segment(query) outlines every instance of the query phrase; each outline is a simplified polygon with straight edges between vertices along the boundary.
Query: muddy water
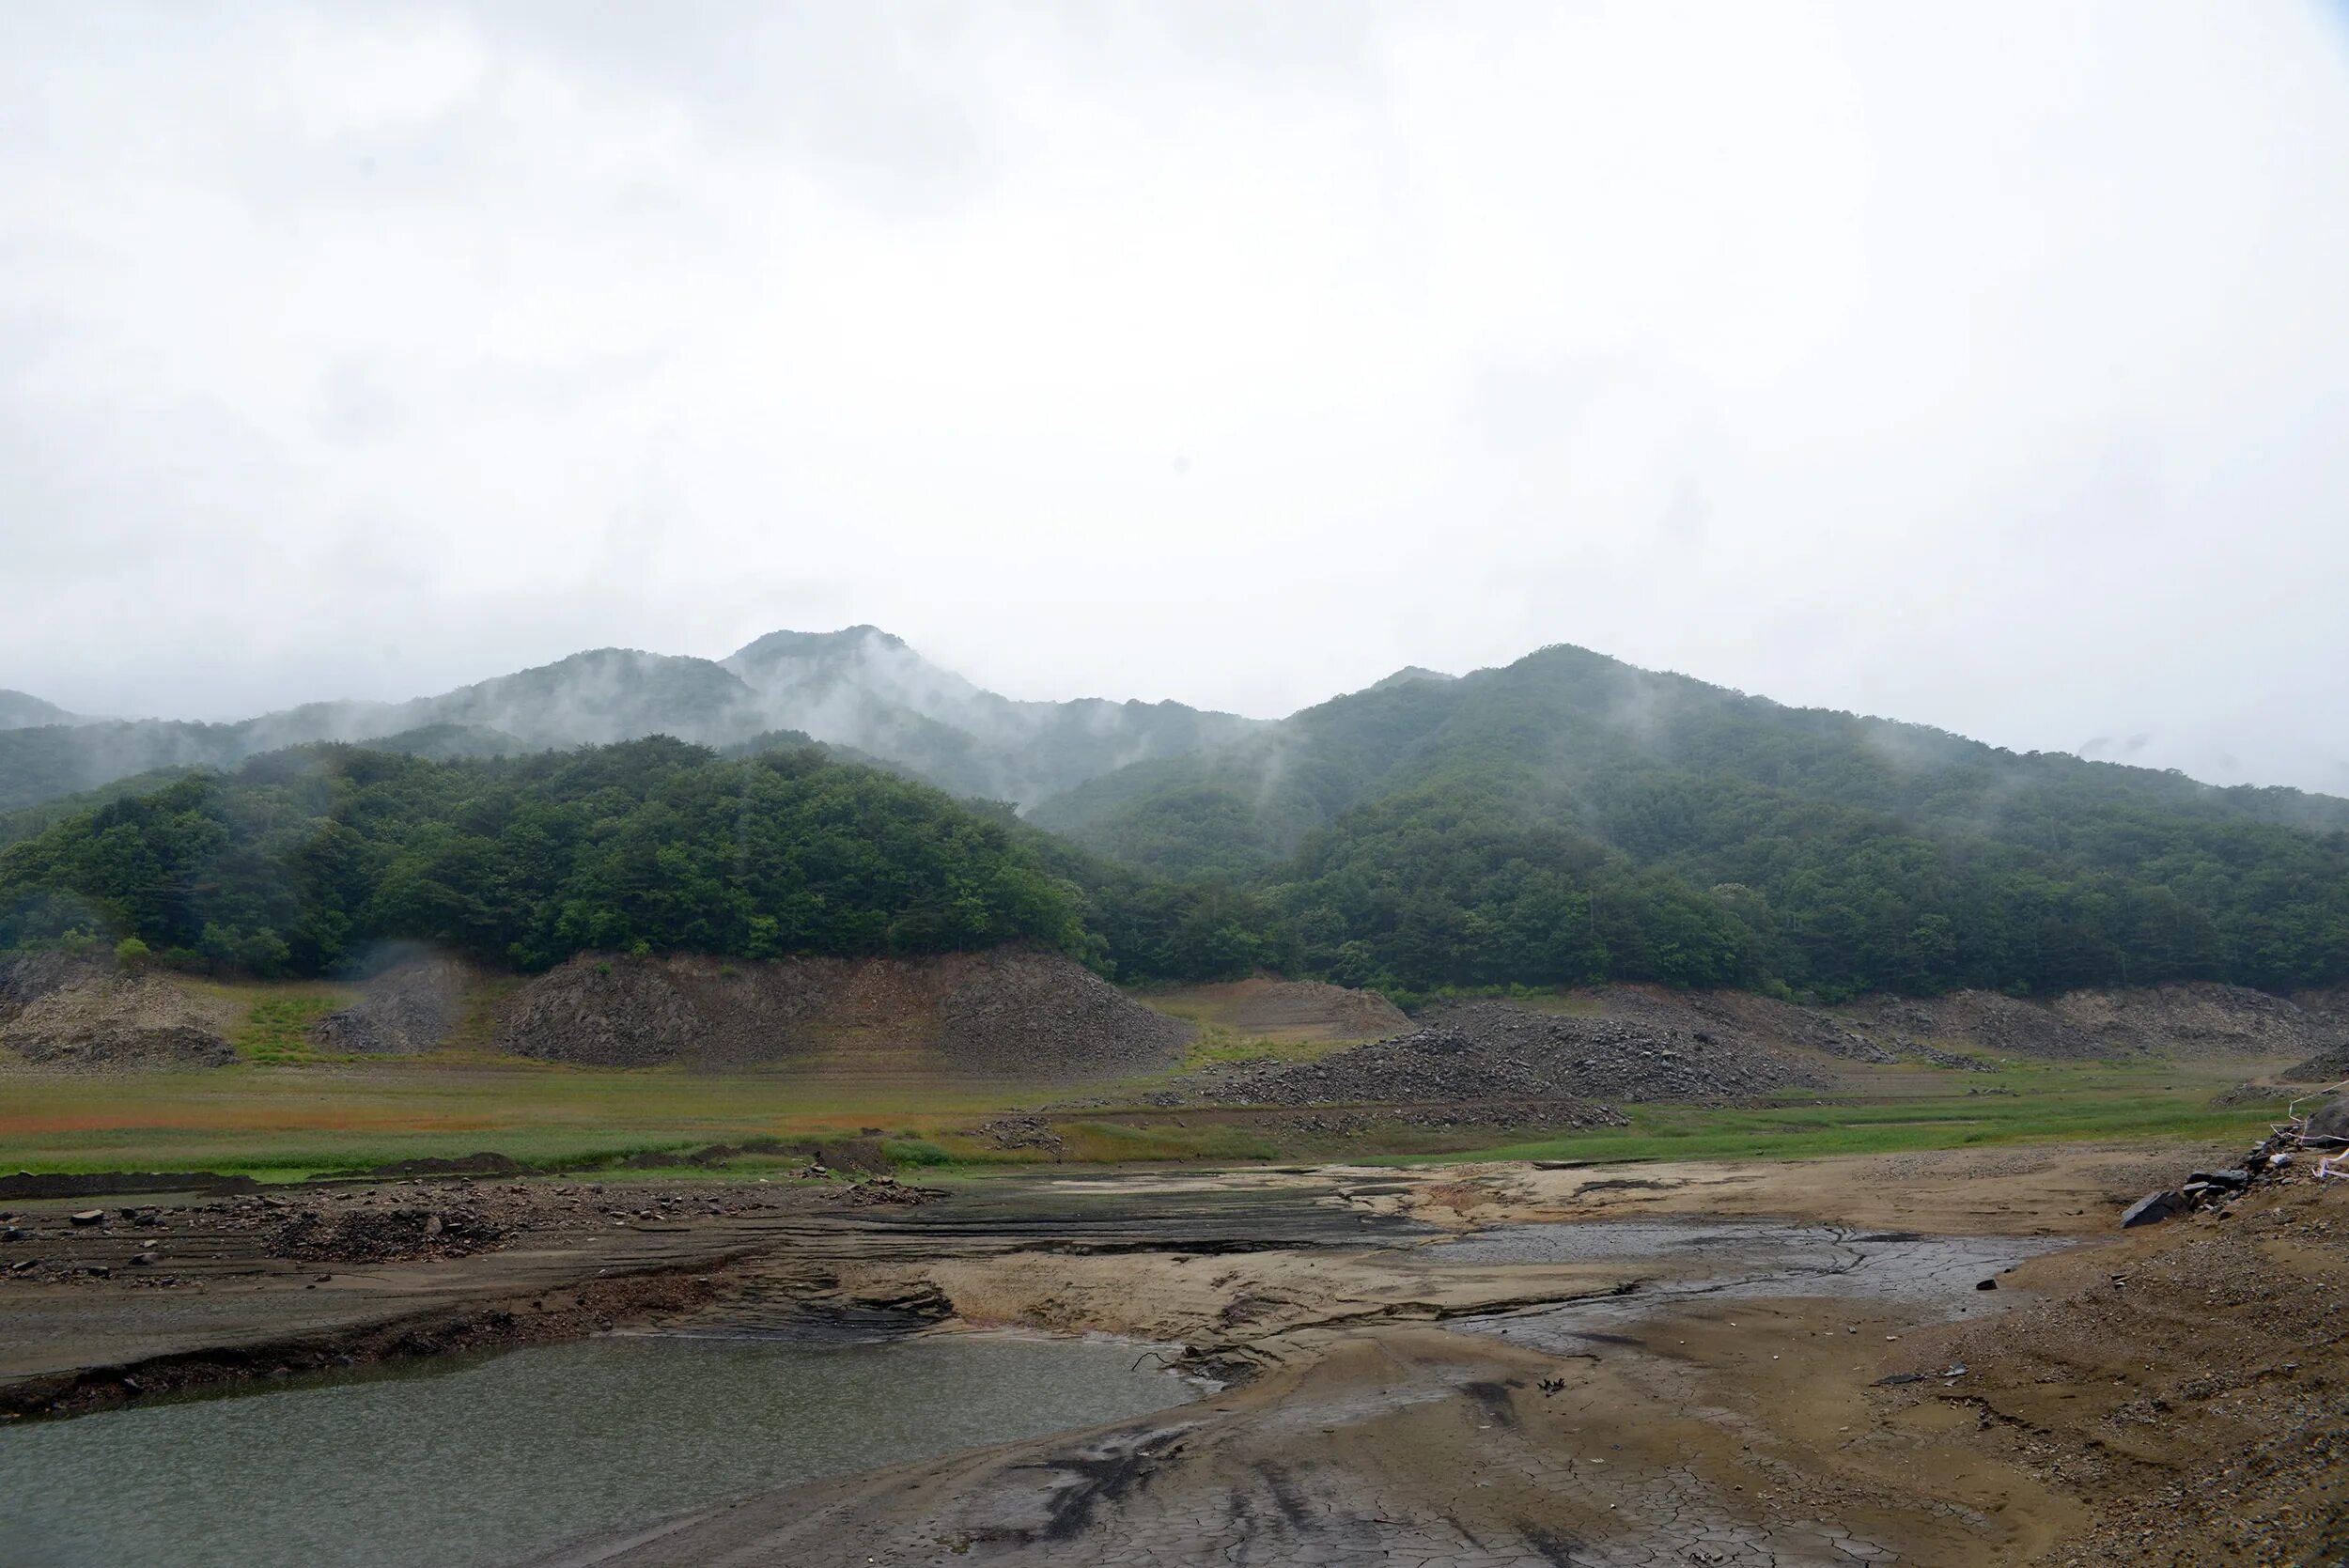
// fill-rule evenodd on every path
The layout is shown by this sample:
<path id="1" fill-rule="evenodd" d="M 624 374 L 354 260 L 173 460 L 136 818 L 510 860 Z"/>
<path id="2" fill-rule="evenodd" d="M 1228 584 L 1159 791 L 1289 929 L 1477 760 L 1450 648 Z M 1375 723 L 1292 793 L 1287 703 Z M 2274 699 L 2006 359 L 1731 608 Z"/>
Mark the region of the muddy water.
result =
<path id="1" fill-rule="evenodd" d="M 144 1563 L 206 1568 L 456 1568 L 510 1560 L 583 1533 L 649 1520 L 762 1488 L 1145 1414 L 1193 1398 L 1195 1388 L 1137 1361 L 1137 1346 L 1118 1343 L 961 1335 L 828 1349 L 758 1340 L 612 1338 L 230 1396 L 146 1406 L 0 1431 L 0 1564 L 8 1568 L 79 1568 Z"/>
<path id="2" fill-rule="evenodd" d="M 1447 1264 L 1558 1264 L 1628 1263 L 1640 1265 L 1641 1277 L 1623 1294 L 1458 1320 L 1452 1326 L 1468 1331 L 1493 1333 L 1542 1350 L 1574 1349 L 1574 1342 L 1703 1298 L 1819 1297 L 1897 1302 L 1950 1316 L 2005 1305 L 1996 1294 L 1976 1289 L 2028 1259 L 2070 1244 L 2034 1237 L 1928 1235 L 1760 1220 L 1689 1219 L 1504 1225 L 1439 1246 L 1436 1253 Z"/>

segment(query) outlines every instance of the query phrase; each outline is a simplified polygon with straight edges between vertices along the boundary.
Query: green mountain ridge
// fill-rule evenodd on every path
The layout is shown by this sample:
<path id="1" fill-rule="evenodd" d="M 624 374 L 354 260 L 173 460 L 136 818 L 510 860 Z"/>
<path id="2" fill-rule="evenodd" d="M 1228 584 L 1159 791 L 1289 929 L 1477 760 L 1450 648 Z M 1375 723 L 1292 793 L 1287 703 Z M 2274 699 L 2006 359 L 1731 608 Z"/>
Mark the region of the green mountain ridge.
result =
<path id="1" fill-rule="evenodd" d="M 1686 984 L 1781 984 L 1835 994 L 1877 987 L 2032 989 L 2158 978 L 2215 978 L 2281 987 L 2349 975 L 2349 801 L 2291 790 L 2210 786 L 2175 774 L 2046 753 L 2012 753 L 1924 726 L 1800 708 L 1559 645 L 1453 682 L 1410 681 L 1332 699 L 1238 745 L 1107 774 L 1038 806 L 1032 819 L 1090 851 L 1171 878 L 1211 877 L 1264 899 L 1285 961 L 1309 972 L 1400 988 L 1641 978 Z"/>
<path id="2" fill-rule="evenodd" d="M 474 842 L 404 920 L 445 905 L 493 924 L 538 850 L 483 822 L 540 822 L 531 792 L 599 756 L 664 756 L 671 774 L 745 767 L 830 768 L 858 794 L 901 789 L 1001 835 L 1074 911 L 1055 939 L 1131 980 L 1230 977 L 1260 967 L 1409 994 L 1452 987 L 1631 981 L 1739 986 L 1831 998 L 1869 989 L 2054 991 L 2084 985 L 2215 979 L 2279 990 L 2349 981 L 2349 801 L 2286 789 L 2209 786 L 2180 775 L 2052 753 L 2014 753 L 1923 726 L 1781 704 L 1561 645 L 1458 678 L 1395 677 L 1268 724 L 1160 704 L 1014 704 L 938 669 L 883 632 L 765 637 L 722 662 L 606 649 L 412 705 L 378 705 L 370 722 L 418 721 L 361 750 L 309 747 L 219 761 L 267 726 L 185 726 L 183 745 L 136 800 L 116 786 L 1 818 L 0 914 L 22 939 L 178 920 L 174 946 L 199 954 L 333 951 L 304 896 L 187 927 L 188 914 L 124 912 L 119 890 L 157 886 L 145 802 L 210 789 L 241 811 L 293 772 L 360 768 L 352 758 L 412 752 L 405 767 L 485 771 L 509 782 L 494 814 L 460 791 L 414 815 L 398 849 Z M 740 919 L 784 920 L 796 871 L 748 883 L 722 868 L 757 824 L 693 823 L 647 803 L 667 785 L 598 799 L 600 819 L 640 821 L 641 855 L 630 876 L 564 895 L 568 913 L 502 939 L 510 962 L 541 962 L 581 931 L 743 953 Z M 739 917 L 726 931 L 671 916 L 645 924 L 682 865 L 711 866 L 694 886 Z M 197 834 L 170 851 L 188 888 L 214 888 L 244 854 L 231 832 Z M 889 930 L 910 845 L 891 840 L 857 882 L 869 916 Z M 375 934 L 456 939 L 377 915 Z M 630 727 L 654 726 L 701 741 L 625 739 Z M 623 737 L 583 752 L 559 749 L 581 733 Z M 337 818 L 303 830 L 341 844 Z M 1074 781 L 1019 811 L 1024 792 Z"/>

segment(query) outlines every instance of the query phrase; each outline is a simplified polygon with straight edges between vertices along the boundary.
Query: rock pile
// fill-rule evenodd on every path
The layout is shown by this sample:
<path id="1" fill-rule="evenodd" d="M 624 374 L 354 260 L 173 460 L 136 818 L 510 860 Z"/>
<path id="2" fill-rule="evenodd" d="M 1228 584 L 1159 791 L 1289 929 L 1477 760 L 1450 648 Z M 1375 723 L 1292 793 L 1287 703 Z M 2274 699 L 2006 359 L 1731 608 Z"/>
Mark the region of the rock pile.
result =
<path id="1" fill-rule="evenodd" d="M 1613 986 L 1575 994 L 1593 1015 L 1691 1034 L 1699 1032 L 1740 1046 L 1802 1048 L 1842 1059 L 1886 1065 L 1900 1061 L 1903 1055 L 1843 1019 L 1821 1011 L 1750 992 L 1725 991 L 1675 991 L 1655 986 Z M 1906 1054 L 1920 1054 L 1902 1040 Z"/>
<path id="2" fill-rule="evenodd" d="M 275 1257 L 317 1262 L 380 1263 L 466 1256 L 496 1246 L 506 1239 L 506 1232 L 465 1207 L 344 1211 L 332 1215 L 306 1209 L 267 1237 L 267 1250 Z"/>
<path id="3" fill-rule="evenodd" d="M 531 982 L 509 1004 L 501 1035 L 506 1048 L 523 1055 L 595 1065 L 633 1066 L 680 1063 L 706 1067 L 761 1066 L 843 1053 L 914 1051 L 921 1059 L 907 1065 L 984 1078 L 1049 1079 L 1126 1074 L 1164 1065 L 1179 1054 L 1193 1026 L 1152 1011 L 1066 956 L 1020 949 L 918 958 L 797 958 L 737 964 L 698 957 L 581 956 Z"/>
<path id="4" fill-rule="evenodd" d="M 1863 1032 L 1905 1055 L 1947 1055 L 1933 1041 L 1966 1044 L 1999 1056 L 2048 1060 L 2086 1060 L 2114 1054 L 2115 1048 L 2046 1005 L 1989 991 L 1964 990 L 1938 997 L 1918 999 L 1880 996 L 1862 999 L 1842 1012 Z M 2133 1040 L 2124 1047 L 2130 1053 L 2143 1048 Z"/>
<path id="5" fill-rule="evenodd" d="M 2329 1179 L 2349 1180 L 2349 1171 L 2335 1168 L 2349 1161 L 2349 1094 L 2335 1096 L 2304 1116 L 2296 1117 L 2252 1149 L 2235 1165 L 2221 1169 L 2193 1171 L 2180 1187 L 2149 1193 L 2125 1208 L 2120 1222 L 2123 1229 L 2136 1228 L 2196 1210 L 2222 1208 L 2256 1187 L 2297 1179 L 2306 1174 L 2320 1182 Z"/>
<path id="6" fill-rule="evenodd" d="M 0 1043 L 28 1063 L 80 1071 L 201 1068 L 226 1065 L 236 1054 L 209 1014 L 185 993 L 160 977 L 119 970 L 110 965 L 46 953 L 0 966 Z"/>
<path id="7" fill-rule="evenodd" d="M 1826 1085 L 1827 1076 L 1757 1047 L 1722 1042 L 1707 1032 L 1661 1030 L 1625 1020 L 1540 1014 L 1501 1003 L 1478 1003 L 1448 1010 L 1415 1032 L 1307 1062 L 1238 1066 L 1194 1080 L 1205 1097 L 1230 1103 L 1292 1105 L 1605 1099 L 1630 1101 L 1727 1099 Z"/>
<path id="8" fill-rule="evenodd" d="M 937 1045 L 958 1067 L 990 1076 L 1018 1077 L 1141 1071 L 1162 1065 L 1178 1055 L 1194 1032 L 1190 1024 L 1152 1011 L 1069 959 L 1034 954 L 997 952 L 972 956 L 967 974 L 937 1003 Z"/>
<path id="9" fill-rule="evenodd" d="M 1049 1121 L 1037 1116 L 1009 1116 L 981 1124 L 974 1131 L 992 1147 L 1003 1150 L 1034 1148 L 1058 1155 L 1065 1149 L 1065 1141 Z"/>
<path id="10" fill-rule="evenodd" d="M 398 966 L 370 982 L 361 1002 L 320 1018 L 310 1030 L 310 1037 L 321 1049 L 336 1052 L 409 1055 L 430 1051 L 443 1042 L 460 1019 L 468 977 L 462 966 L 443 958 L 424 958 Z"/>
<path id="11" fill-rule="evenodd" d="M 2290 999 L 2241 986 L 2211 983 L 2180 983 L 2117 990 L 2075 991 L 2053 1001 L 2051 1012 L 2095 1041 L 2098 1055 L 2114 1056 L 2150 1052 L 2200 1057 L 2295 1055 L 2331 1041 L 2349 1041 L 2349 1032 L 2321 1010 L 2321 992 Z"/>

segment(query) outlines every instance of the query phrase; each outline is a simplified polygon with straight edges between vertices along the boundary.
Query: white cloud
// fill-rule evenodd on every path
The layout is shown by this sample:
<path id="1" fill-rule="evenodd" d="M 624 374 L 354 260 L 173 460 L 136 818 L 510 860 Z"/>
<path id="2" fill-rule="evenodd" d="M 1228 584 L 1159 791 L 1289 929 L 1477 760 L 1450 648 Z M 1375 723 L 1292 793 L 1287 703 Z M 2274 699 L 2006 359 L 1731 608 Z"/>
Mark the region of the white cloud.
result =
<path id="1" fill-rule="evenodd" d="M 1774 695 L 1919 719 L 2022 748 L 2143 737 L 2134 761 L 2347 791 L 2349 467 L 2336 430 L 2349 390 L 2349 25 L 2316 4 L 1835 5 L 991 8 L 550 4 L 276 5 L 130 13 L 63 5 L 19 11 L 0 80 L 0 680 L 86 709 L 226 716 L 319 695 L 409 696 L 602 643 L 717 654 L 770 627 L 876 622 L 1011 695 L 1135 694 L 1278 713 L 1409 661 L 1459 670 L 1564 640 Z"/>

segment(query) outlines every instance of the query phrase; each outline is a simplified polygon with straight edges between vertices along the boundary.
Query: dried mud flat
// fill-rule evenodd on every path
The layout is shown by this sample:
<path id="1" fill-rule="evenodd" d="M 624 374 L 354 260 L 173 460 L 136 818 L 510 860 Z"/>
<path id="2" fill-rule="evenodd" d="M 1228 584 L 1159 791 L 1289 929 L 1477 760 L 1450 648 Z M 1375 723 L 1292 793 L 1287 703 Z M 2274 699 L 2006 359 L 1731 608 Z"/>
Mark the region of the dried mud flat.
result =
<path id="1" fill-rule="evenodd" d="M 500 1234 L 481 1252 L 341 1265 L 269 1256 L 295 1216 L 247 1196 L 159 1203 L 180 1250 L 223 1254 L 199 1289 L 154 1289 L 124 1277 L 0 1287 L 4 1387 L 84 1403 L 136 1397 L 185 1371 L 213 1375 L 591 1332 L 610 1326 L 726 1332 L 901 1331 L 939 1323 L 1112 1331 L 1174 1345 L 1229 1388 L 1140 1421 L 772 1493 L 557 1551 L 544 1564 L 1287 1563 L 1333 1564 L 2278 1563 L 2336 1560 L 2349 1486 L 2340 1420 L 2349 1375 L 2349 1196 L 2306 1176 L 2150 1230 L 2116 1232 L 2122 1203 L 2227 1152 L 2145 1144 L 1753 1162 L 990 1179 L 932 1202 L 889 1201 L 873 1183 L 393 1182 L 305 1201 L 323 1214 L 459 1212 Z M 102 1227 L 67 1227 L 63 1201 L 38 1222 L 40 1248 L 122 1249 L 148 1230 L 111 1208 Z"/>

